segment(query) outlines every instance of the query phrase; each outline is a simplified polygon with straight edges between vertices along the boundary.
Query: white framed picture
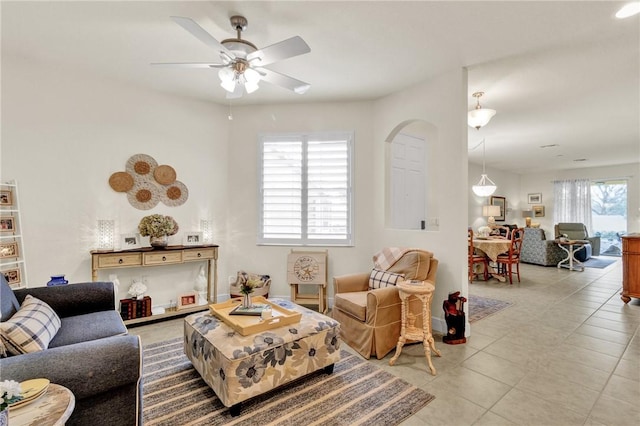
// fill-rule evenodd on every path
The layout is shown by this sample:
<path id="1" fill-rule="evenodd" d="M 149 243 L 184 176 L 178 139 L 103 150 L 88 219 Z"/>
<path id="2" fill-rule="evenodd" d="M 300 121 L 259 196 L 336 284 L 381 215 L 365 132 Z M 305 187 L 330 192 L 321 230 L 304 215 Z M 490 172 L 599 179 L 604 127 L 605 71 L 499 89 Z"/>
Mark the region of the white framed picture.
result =
<path id="1" fill-rule="evenodd" d="M 137 249 L 141 248 L 141 236 L 138 234 L 121 234 L 121 238 L 120 245 L 121 250 L 126 250 Z"/>
<path id="2" fill-rule="evenodd" d="M 203 244 L 203 232 L 189 232 L 184 234 L 183 241 L 183 245 L 188 246 L 198 246 Z"/>
<path id="3" fill-rule="evenodd" d="M 540 204 L 542 201 L 542 194 L 540 193 L 529 193 L 528 196 L 528 204 Z"/>

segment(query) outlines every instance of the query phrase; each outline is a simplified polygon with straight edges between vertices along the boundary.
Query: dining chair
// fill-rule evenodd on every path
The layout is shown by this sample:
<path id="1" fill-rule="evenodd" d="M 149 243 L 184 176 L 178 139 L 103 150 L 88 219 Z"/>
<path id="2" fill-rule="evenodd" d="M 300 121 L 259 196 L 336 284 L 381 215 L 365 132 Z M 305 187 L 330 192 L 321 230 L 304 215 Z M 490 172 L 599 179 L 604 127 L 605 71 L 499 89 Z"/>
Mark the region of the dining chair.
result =
<path id="1" fill-rule="evenodd" d="M 503 254 L 498 255 L 497 260 L 499 272 L 503 274 L 508 274 L 510 283 L 511 284 L 513 283 L 512 279 L 513 267 L 515 264 L 518 281 L 520 283 L 519 263 L 520 265 L 520 255 L 524 234 L 524 228 L 518 228 L 511 231 L 511 244 L 508 252 Z"/>
<path id="2" fill-rule="evenodd" d="M 507 226 L 496 226 L 489 235 L 503 237 L 507 239 L 510 239 L 511 235 L 511 230 L 512 229 Z"/>
<path id="3" fill-rule="evenodd" d="M 473 232 L 470 228 L 468 231 L 468 264 L 469 282 L 473 284 L 473 279 L 476 274 L 474 270 L 475 264 L 482 263 L 483 265 L 483 277 L 486 282 L 488 279 L 488 264 L 487 257 L 483 254 L 477 254 L 474 247 L 473 242 Z"/>

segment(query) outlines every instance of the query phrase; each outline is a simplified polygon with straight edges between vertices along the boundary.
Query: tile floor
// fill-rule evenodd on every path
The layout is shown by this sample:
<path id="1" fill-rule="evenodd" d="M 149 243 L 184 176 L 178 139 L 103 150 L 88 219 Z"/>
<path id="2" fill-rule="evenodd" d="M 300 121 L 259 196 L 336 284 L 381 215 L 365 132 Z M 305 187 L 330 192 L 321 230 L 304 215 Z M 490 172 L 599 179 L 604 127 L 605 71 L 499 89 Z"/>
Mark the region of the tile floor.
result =
<path id="1" fill-rule="evenodd" d="M 421 344 L 407 346 L 393 368 L 387 364 L 393 352 L 382 360 L 372 359 L 373 363 L 436 396 L 435 400 L 415 415 L 403 422 L 403 426 L 444 425 L 452 426 L 475 425 L 559 425 L 640 425 L 640 300 L 634 299 L 626 306 L 620 299 L 622 269 L 619 261 L 604 269 L 586 268 L 584 272 L 522 264 L 521 269 L 522 282 L 511 285 L 492 280 L 487 282 L 477 281 L 470 286 L 470 292 L 475 295 L 513 302 L 513 306 L 472 324 L 471 336 L 465 345 L 445 345 L 436 335 L 436 346 L 442 353 L 442 358 L 432 357 L 439 374 L 432 376 L 428 371 Z M 130 332 L 141 335 L 144 345 L 182 335 L 182 319 L 177 319 L 154 324 L 131 328 Z"/>

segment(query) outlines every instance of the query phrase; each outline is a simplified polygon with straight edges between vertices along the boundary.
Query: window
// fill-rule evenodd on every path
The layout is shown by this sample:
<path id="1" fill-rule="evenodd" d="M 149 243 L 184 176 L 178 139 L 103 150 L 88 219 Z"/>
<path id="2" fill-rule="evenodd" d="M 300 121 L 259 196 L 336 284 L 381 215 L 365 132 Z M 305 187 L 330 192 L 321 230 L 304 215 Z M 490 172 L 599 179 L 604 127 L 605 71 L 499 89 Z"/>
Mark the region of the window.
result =
<path id="1" fill-rule="evenodd" d="M 265 135 L 260 136 L 260 152 L 262 157 L 259 163 L 260 189 L 259 244 L 316 245 L 342 245 L 347 246 L 352 244 L 351 191 L 352 147 L 353 133 L 342 132 L 338 133 Z"/>

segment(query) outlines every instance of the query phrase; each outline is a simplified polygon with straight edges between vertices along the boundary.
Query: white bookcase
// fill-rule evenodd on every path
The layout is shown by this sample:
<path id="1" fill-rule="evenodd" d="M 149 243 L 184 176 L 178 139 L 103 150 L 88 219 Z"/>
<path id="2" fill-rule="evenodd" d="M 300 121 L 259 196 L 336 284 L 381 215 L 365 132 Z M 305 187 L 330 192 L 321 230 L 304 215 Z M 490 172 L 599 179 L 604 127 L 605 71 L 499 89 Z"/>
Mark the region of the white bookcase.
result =
<path id="1" fill-rule="evenodd" d="M 17 181 L 0 182 L 0 272 L 5 276 L 11 287 L 15 289 L 27 287 L 27 275 L 22 232 L 22 222 L 20 214 L 20 199 L 18 189 Z"/>

